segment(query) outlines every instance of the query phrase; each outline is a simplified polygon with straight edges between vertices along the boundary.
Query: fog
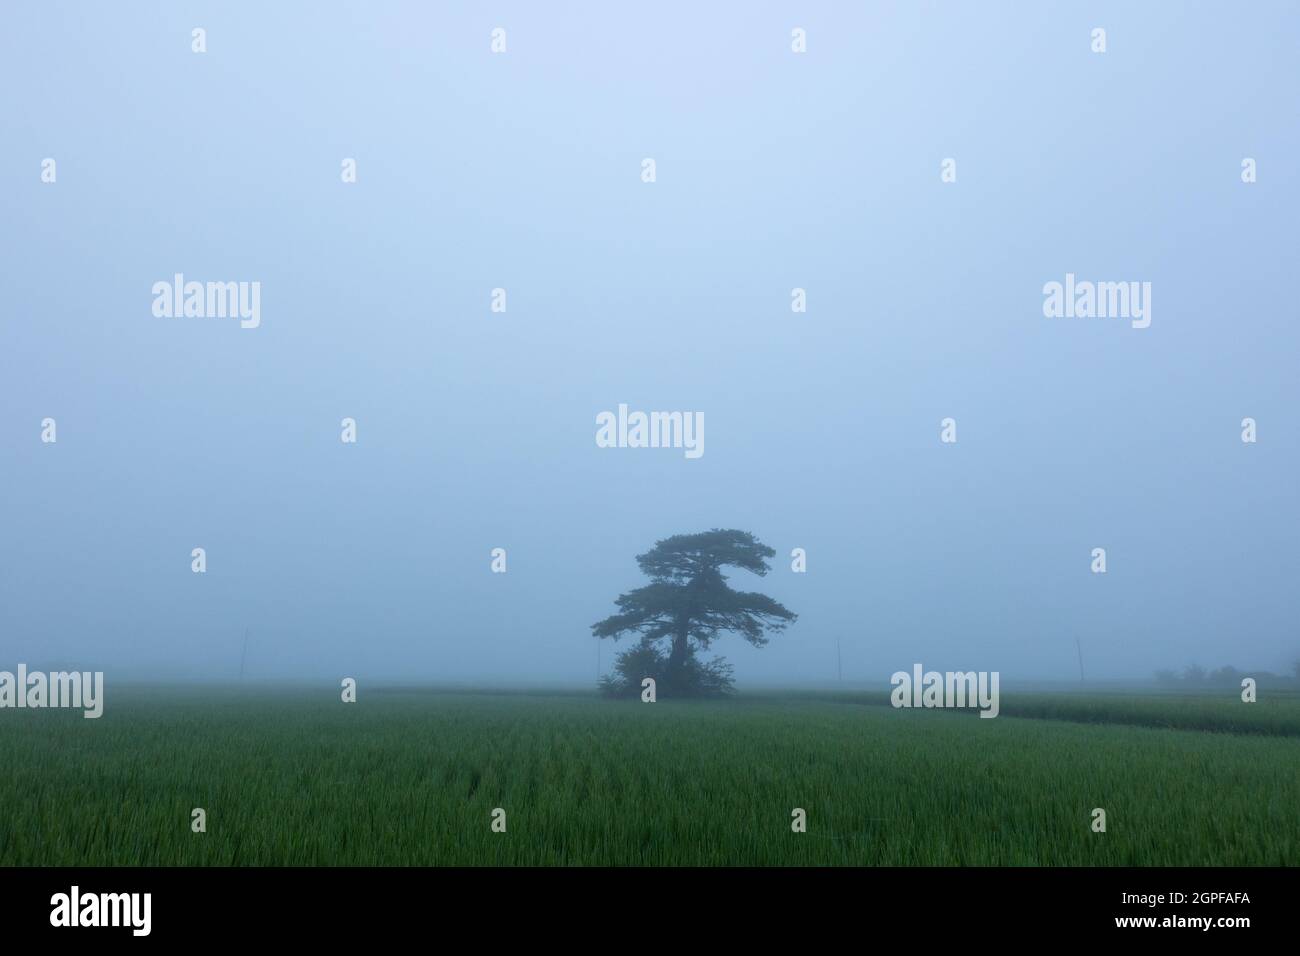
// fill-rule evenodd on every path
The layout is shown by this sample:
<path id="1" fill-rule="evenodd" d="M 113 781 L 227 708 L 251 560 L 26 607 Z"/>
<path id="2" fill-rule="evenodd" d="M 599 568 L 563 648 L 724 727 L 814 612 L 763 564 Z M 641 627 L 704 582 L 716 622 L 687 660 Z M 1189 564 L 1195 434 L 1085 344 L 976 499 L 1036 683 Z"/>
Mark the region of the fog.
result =
<path id="1" fill-rule="evenodd" d="M 1079 679 L 1078 645 L 1088 679 L 1142 678 L 1192 663 L 1285 671 L 1296 657 L 1298 345 L 1294 292 L 1298 120 L 1286 69 L 1300 11 L 1279 3 L 1232 21 L 1200 8 L 1081 7 L 1066 31 L 1059 10 L 1023 5 L 653 5 L 649 6 L 353 4 L 30 5 L 8 11 L 0 48 L 3 311 L 0 332 L 0 668 L 64 665 L 124 678 L 237 678 L 246 630 L 249 679 L 374 679 L 500 683 L 594 683 L 598 655 L 590 624 L 613 612 L 616 595 L 644 583 L 634 557 L 668 535 L 725 527 L 750 531 L 777 552 L 766 578 L 736 571 L 732 585 L 773 595 L 800 618 L 762 650 L 725 636 L 712 649 L 734 662 L 738 686 L 835 680 L 878 681 L 910 668 L 999 670 L 1007 679 Z M 1071 274 L 1088 281 L 1150 282 L 1149 328 L 1122 318 L 1046 318 L 1043 286 Z M 180 273 L 193 282 L 260 282 L 260 320 L 155 316 L 153 286 Z M 597 446 L 597 416 L 619 408 L 703 414 L 704 450 Z M 1242 183 L 1242 158 L 1258 160 L 1258 182 Z M 1108 31 L 1104 55 L 1088 47 L 1095 26 Z M 793 28 L 806 29 L 807 53 L 791 51 Z M 41 182 L 43 159 L 57 160 L 57 181 Z M 492 549 L 506 549 L 506 573 L 492 572 Z M 192 52 L 193 28 L 206 29 L 206 53 Z"/>

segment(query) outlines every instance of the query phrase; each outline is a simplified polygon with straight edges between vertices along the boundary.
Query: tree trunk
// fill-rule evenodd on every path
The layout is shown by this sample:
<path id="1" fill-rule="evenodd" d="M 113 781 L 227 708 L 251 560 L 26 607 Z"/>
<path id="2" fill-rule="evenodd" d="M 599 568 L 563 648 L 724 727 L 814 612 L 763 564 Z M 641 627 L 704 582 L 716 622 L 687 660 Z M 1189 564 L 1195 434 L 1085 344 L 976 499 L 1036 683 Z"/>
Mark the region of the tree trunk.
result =
<path id="1" fill-rule="evenodd" d="M 673 638 L 672 646 L 667 667 L 668 673 L 675 682 L 684 669 L 689 651 L 688 638 L 688 627 L 684 623 Z"/>

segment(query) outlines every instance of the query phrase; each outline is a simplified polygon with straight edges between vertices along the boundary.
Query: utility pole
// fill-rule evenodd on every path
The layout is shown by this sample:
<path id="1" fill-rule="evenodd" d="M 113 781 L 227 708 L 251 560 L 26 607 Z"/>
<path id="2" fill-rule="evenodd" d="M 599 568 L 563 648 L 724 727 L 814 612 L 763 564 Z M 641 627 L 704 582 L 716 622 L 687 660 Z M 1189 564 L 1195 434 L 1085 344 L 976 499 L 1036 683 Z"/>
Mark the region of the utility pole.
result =
<path id="1" fill-rule="evenodd" d="M 245 671 L 246 655 L 248 643 L 249 630 L 246 626 L 241 657 L 239 677 L 242 684 L 245 676 Z"/>
<path id="2" fill-rule="evenodd" d="M 837 667 L 838 679 L 842 684 L 842 664 L 841 643 L 839 639 L 837 639 Z"/>
<path id="3" fill-rule="evenodd" d="M 1081 685 L 1084 681 L 1084 672 L 1081 646 L 1079 638 L 1076 635 L 1076 651 L 1077 649 Z"/>

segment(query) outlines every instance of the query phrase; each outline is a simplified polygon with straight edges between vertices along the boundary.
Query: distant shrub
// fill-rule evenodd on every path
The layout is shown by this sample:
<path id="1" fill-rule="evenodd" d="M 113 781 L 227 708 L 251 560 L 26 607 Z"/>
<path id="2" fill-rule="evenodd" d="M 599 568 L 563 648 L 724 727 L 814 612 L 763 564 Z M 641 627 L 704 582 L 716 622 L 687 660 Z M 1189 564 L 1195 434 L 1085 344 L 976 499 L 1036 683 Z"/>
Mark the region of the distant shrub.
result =
<path id="1" fill-rule="evenodd" d="M 1220 685 L 1239 685 L 1243 676 L 1242 672 L 1231 666 L 1226 665 L 1216 670 L 1211 672 L 1207 676 L 1207 682 L 1211 684 Z"/>
<path id="2" fill-rule="evenodd" d="M 613 674 L 601 677 L 600 688 L 602 693 L 610 697 L 639 697 L 642 692 L 642 680 L 648 677 L 656 680 L 656 696 L 673 697 L 724 697 L 733 691 L 732 666 L 720 657 L 707 662 L 700 661 L 692 649 L 675 675 L 671 674 L 668 665 L 669 657 L 652 644 L 642 642 L 617 656 Z"/>

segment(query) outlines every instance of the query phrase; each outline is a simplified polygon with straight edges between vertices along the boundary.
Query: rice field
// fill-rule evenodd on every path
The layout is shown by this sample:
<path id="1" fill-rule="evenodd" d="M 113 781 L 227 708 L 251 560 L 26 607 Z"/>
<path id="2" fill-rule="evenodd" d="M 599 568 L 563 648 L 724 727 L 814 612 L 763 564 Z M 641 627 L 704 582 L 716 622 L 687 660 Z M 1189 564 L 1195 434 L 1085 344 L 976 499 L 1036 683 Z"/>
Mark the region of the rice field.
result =
<path id="1" fill-rule="evenodd" d="M 613 702 L 582 693 L 490 693 L 411 688 L 365 689 L 356 704 L 342 704 L 334 687 L 138 687 L 116 691 L 98 721 L 60 710 L 0 712 L 0 865 L 1240 865 L 1300 863 L 1300 698 L 1274 693 L 1251 705 L 1206 696 L 1003 695 L 1002 715 L 990 721 L 967 713 L 891 709 L 882 694 L 757 694 L 722 702 Z M 206 810 L 206 833 L 191 831 L 192 809 Z M 1091 831 L 1093 808 L 1106 810 L 1106 833 Z M 807 832 L 791 832 L 794 809 L 806 811 Z M 493 810 L 504 810 L 505 832 L 493 832 Z"/>

